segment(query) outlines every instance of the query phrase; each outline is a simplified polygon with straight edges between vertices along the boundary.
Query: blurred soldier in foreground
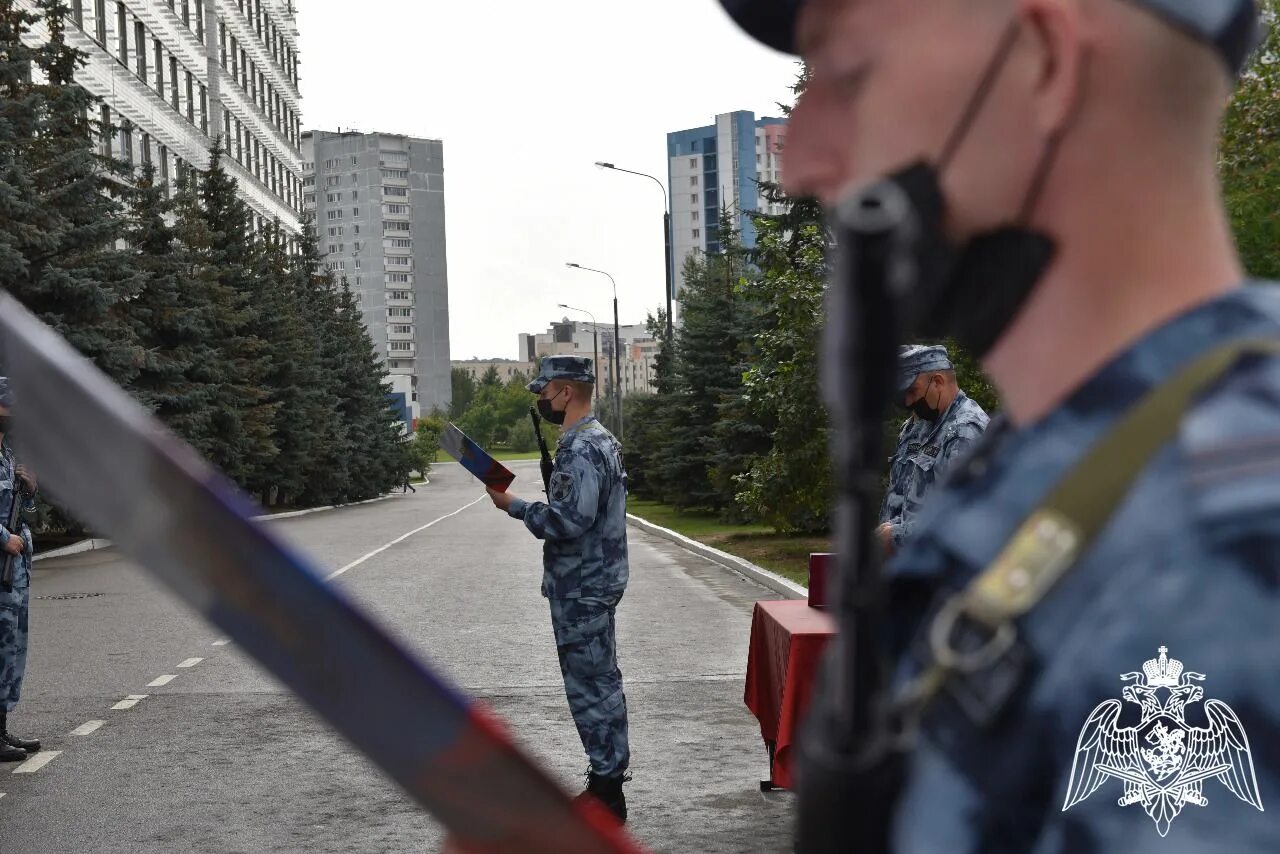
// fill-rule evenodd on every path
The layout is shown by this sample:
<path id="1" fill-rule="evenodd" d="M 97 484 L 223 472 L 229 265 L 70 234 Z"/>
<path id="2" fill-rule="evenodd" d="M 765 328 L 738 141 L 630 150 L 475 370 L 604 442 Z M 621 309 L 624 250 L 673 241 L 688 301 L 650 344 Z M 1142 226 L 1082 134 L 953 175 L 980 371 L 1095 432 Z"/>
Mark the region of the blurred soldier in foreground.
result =
<path id="1" fill-rule="evenodd" d="M 875 340 L 876 329 L 847 307 L 873 297 L 898 309 L 904 335 L 953 336 L 980 359 L 1000 392 L 1005 414 L 930 501 L 914 533 L 887 567 L 885 580 L 842 602 L 842 612 L 878 616 L 884 630 L 850 651 L 843 642 L 859 624 L 842 620 L 836 672 L 811 712 L 800 772 L 798 850 L 933 852 L 1231 852 L 1280 850 L 1280 821 L 1262 805 L 1280 797 L 1280 690 L 1275 663 L 1280 641 L 1280 362 L 1280 295 L 1274 285 L 1245 286 L 1218 188 L 1214 151 L 1223 110 L 1258 34 L 1255 5 L 1240 0 L 721 0 L 741 25 L 766 44 L 802 55 L 812 73 L 788 124 L 785 172 L 789 193 L 817 195 L 840 228 L 829 335 Z M 875 380 L 884 366 L 851 360 L 846 346 L 824 376 L 839 435 L 849 435 L 850 369 Z M 857 239 L 883 254 L 845 253 Z M 879 687 L 877 703 L 847 686 Z"/>
<path id="2" fill-rule="evenodd" d="M 34 544 L 30 530 L 21 519 L 21 510 L 35 511 L 36 479 L 17 463 L 7 440 L 11 427 L 11 397 L 7 378 L 0 377 L 0 562 L 0 566 L 8 565 L 9 577 L 0 576 L 0 762 L 22 761 L 40 749 L 40 741 L 19 738 L 8 731 L 8 716 L 18 703 L 27 660 L 30 570 Z M 16 518 L 19 522 L 11 528 L 8 523 Z"/>
<path id="3" fill-rule="evenodd" d="M 523 522 L 534 536 L 544 541 L 542 594 L 549 599 L 554 635 L 570 708 L 590 763 L 584 797 L 597 797 L 624 823 L 628 814 L 623 787 L 630 758 L 626 701 L 616 654 L 616 609 L 629 579 L 626 527 L 626 488 L 621 445 L 590 412 L 594 379 L 591 360 L 570 355 L 544 358 L 540 374 L 527 388 L 537 395 L 540 417 L 562 429 L 547 490 L 547 503 L 527 501 L 489 489 L 494 505 Z"/>
<path id="4" fill-rule="evenodd" d="M 912 532 L 925 497 L 951 466 L 981 435 L 988 423 L 987 413 L 958 387 L 953 366 L 943 346 L 903 346 L 899 358 L 899 406 L 912 414 L 900 431 L 897 449 L 890 462 L 890 481 L 881 512 L 878 533 L 886 555 L 892 555 Z"/>

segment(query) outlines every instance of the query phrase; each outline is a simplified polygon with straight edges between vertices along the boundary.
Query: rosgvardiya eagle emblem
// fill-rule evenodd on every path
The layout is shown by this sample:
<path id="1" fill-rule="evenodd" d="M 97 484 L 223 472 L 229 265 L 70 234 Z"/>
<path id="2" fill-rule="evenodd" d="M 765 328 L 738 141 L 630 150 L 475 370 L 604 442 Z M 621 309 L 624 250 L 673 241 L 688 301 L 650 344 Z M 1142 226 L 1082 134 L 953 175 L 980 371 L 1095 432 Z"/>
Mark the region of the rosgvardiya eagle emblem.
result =
<path id="1" fill-rule="evenodd" d="M 1247 736 L 1236 713 L 1225 703 L 1211 699 L 1202 703 L 1208 727 L 1189 726 L 1185 719 L 1186 707 L 1202 700 L 1204 675 L 1183 670 L 1183 662 L 1167 658 L 1168 647 L 1160 646 L 1157 659 L 1147 660 L 1141 673 L 1122 674 L 1122 680 L 1135 683 L 1123 688 L 1122 697 L 1141 708 L 1141 719 L 1135 727 L 1119 726 L 1123 704 L 1114 698 L 1100 703 L 1092 712 L 1079 735 L 1063 812 L 1084 801 L 1111 776 L 1123 782 L 1124 790 L 1117 803 L 1121 806 L 1142 805 L 1163 838 L 1186 803 L 1204 807 L 1209 803 L 1202 791 L 1203 781 L 1216 778 L 1239 799 L 1263 811 Z"/>

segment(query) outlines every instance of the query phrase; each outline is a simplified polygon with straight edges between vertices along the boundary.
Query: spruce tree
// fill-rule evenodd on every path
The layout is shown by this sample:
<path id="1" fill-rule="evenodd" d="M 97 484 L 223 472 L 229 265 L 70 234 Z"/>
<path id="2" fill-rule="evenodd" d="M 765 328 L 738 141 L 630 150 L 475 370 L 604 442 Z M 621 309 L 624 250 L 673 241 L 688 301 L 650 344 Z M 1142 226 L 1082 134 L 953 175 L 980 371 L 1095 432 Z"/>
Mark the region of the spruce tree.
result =
<path id="1" fill-rule="evenodd" d="M 259 491 L 268 482 L 278 447 L 274 440 L 275 416 L 280 404 L 273 402 L 265 381 L 272 368 L 268 346 L 258 335 L 259 315 L 257 285 L 254 275 L 248 209 L 236 193 L 236 182 L 221 165 L 222 150 L 219 142 L 211 152 L 209 172 L 201 174 L 194 194 L 199 203 L 181 209 L 188 219 L 179 226 L 200 276 L 204 278 L 215 299 L 213 307 L 215 322 L 211 344 L 217 350 L 220 371 L 211 405 L 212 415 L 209 460 L 246 490 Z"/>
<path id="2" fill-rule="evenodd" d="M 171 222 L 178 218 L 179 205 L 193 204 L 189 191 L 182 191 L 172 200 L 167 185 L 157 183 L 154 165 L 144 163 L 130 200 L 127 243 L 134 256 L 134 265 L 145 277 L 145 284 L 128 306 L 142 353 L 138 375 L 129 386 L 132 393 L 179 436 L 203 455 L 211 454 L 212 416 L 219 377 L 220 355 L 211 344 L 218 321 L 214 278 L 183 247 Z"/>
<path id="3" fill-rule="evenodd" d="M 38 0 L 36 15 L 18 8 L 12 0 L 0 1 L 0 274 L 5 288 L 119 383 L 127 383 L 136 373 L 140 360 L 126 304 L 140 290 L 144 276 L 131 265 L 130 253 L 116 247 L 126 231 L 121 202 L 127 195 L 128 165 L 95 153 L 90 116 L 97 112 L 97 100 L 74 82 L 74 73 L 83 66 L 83 56 L 65 41 L 66 6 L 58 0 Z M 43 22 L 49 39 L 33 48 L 22 41 L 36 22 Z M 105 127 L 99 130 L 109 137 L 112 129 Z"/>
<path id="4" fill-rule="evenodd" d="M 686 263 L 681 325 L 676 331 L 673 371 L 673 391 L 667 398 L 663 428 L 667 433 L 667 453 L 657 463 L 658 477 L 664 488 L 663 500 L 681 507 L 699 507 L 720 511 L 733 510 L 733 478 L 739 464 L 768 439 L 754 424 L 744 422 L 719 425 L 725 406 L 741 394 L 742 377 L 755 315 L 741 295 L 741 281 L 751 273 L 730 213 L 722 211 L 719 227 L 720 251 L 690 258 Z"/>
<path id="5" fill-rule="evenodd" d="M 316 348 L 317 380 L 315 428 L 320 439 L 313 450 L 303 486 L 302 502 L 313 505 L 340 503 L 348 490 L 351 472 L 350 450 L 352 441 L 350 424 L 344 419 L 341 405 L 347 382 L 348 361 L 341 326 L 336 285 L 320 254 L 314 222 L 307 219 L 297 255 L 292 258 L 292 278 L 304 311 L 304 317 Z"/>

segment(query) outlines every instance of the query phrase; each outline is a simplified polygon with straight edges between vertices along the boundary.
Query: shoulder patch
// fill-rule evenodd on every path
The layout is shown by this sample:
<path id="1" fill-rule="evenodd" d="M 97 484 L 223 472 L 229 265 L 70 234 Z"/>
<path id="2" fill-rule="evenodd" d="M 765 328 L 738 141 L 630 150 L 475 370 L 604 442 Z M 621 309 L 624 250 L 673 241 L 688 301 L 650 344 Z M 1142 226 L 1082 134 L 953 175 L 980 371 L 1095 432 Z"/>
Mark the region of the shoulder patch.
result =
<path id="1" fill-rule="evenodd" d="M 556 502 L 564 502 L 570 499 L 574 490 L 574 478 L 571 473 L 564 471 L 557 471 L 552 474 L 549 484 L 549 498 Z"/>

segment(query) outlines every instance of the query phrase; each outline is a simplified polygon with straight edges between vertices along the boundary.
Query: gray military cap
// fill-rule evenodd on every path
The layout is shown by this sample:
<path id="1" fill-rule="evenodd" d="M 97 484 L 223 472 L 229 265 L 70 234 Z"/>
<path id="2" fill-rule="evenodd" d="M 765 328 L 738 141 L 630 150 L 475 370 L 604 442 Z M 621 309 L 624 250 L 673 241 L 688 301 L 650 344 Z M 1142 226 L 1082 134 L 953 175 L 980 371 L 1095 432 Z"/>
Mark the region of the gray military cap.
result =
<path id="1" fill-rule="evenodd" d="M 5 377 L 0 376 L 0 405 L 7 408 L 12 406 L 12 396 L 8 379 Z"/>
<path id="2" fill-rule="evenodd" d="M 929 372 L 955 370 L 946 350 L 942 345 L 905 345 L 900 348 L 899 357 L 899 392 L 903 393 L 908 389 L 919 375 Z"/>
<path id="3" fill-rule="evenodd" d="M 1127 0 L 1161 16 L 1190 35 L 1213 47 L 1233 74 L 1238 74 L 1259 42 L 1260 32 L 1258 13 L 1254 0 Z M 720 0 L 731 17 L 752 37 L 770 47 L 788 53 L 795 53 L 796 21 L 805 0 Z"/>
<path id="4" fill-rule="evenodd" d="M 592 360 L 585 357 L 565 355 L 546 357 L 542 360 L 540 374 L 526 388 L 537 395 L 553 380 L 564 380 L 595 384 Z"/>

